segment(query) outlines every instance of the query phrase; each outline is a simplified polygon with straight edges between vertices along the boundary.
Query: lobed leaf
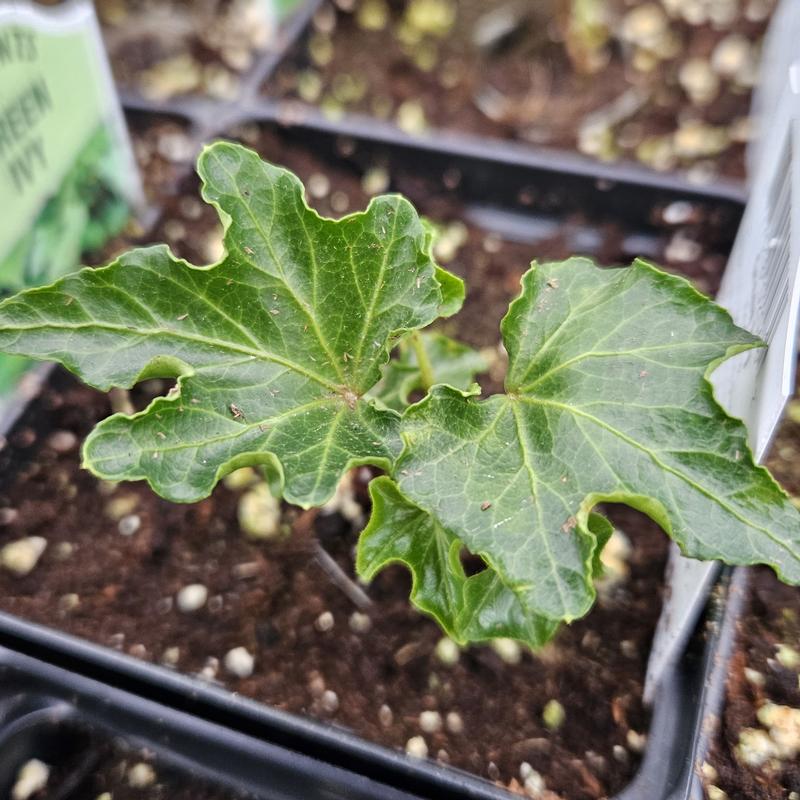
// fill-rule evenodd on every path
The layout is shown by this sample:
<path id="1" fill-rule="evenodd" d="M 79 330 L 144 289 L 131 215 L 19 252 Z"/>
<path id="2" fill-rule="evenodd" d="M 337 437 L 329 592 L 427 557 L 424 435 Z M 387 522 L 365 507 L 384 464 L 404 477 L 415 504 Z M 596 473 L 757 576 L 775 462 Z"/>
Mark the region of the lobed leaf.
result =
<path id="1" fill-rule="evenodd" d="M 434 516 L 413 505 L 389 477 L 380 477 L 371 482 L 372 517 L 359 540 L 356 565 L 359 576 L 368 581 L 390 563 L 403 563 L 412 573 L 411 601 L 421 610 L 434 617 L 449 636 L 461 644 L 503 637 L 520 640 L 532 647 L 539 647 L 548 641 L 556 631 L 558 623 L 540 615 L 528 613 L 517 595 L 506 586 L 498 572 L 490 567 L 468 577 L 461 562 L 463 543 Z M 614 530 L 605 518 L 591 513 L 589 524 L 602 545 Z M 592 572 L 598 577 L 603 570 L 598 559 Z"/>
<path id="2" fill-rule="evenodd" d="M 262 463 L 283 477 L 286 499 L 306 507 L 326 502 L 346 468 L 368 462 L 388 469 L 400 449 L 399 415 L 364 398 L 379 378 L 391 344 L 400 333 L 427 325 L 442 313 L 453 313 L 463 300 L 463 283 L 433 264 L 429 229 L 402 196 L 374 198 L 366 210 L 336 221 L 322 218 L 305 204 L 302 184 L 292 173 L 261 161 L 255 153 L 232 143 L 217 143 L 205 149 L 197 163 L 205 199 L 217 208 L 225 226 L 225 256 L 213 266 L 197 267 L 175 258 L 165 246 L 135 250 L 102 269 L 81 271 L 44 288 L 26 291 L 0 304 L 0 350 L 59 362 L 96 388 L 127 387 L 146 377 L 178 377 L 177 388 L 134 416 L 115 415 L 100 423 L 84 444 L 84 462 L 96 475 L 115 480 L 146 479 L 157 493 L 173 501 L 190 502 L 208 495 L 221 475 L 239 466 Z"/>
<path id="3" fill-rule="evenodd" d="M 800 583 L 800 515 L 766 470 L 754 464 L 742 422 L 728 417 L 716 402 L 706 375 L 723 359 L 761 344 L 756 338 L 735 326 L 727 313 L 683 281 L 640 261 L 625 269 L 601 269 L 587 259 L 573 258 L 564 262 L 536 265 L 523 277 L 523 291 L 501 323 L 509 360 L 505 394 L 479 400 L 475 394 L 440 385 L 404 415 L 402 434 L 405 446 L 394 471 L 401 497 L 432 518 L 426 525 L 447 533 L 485 561 L 488 568 L 516 598 L 527 619 L 571 620 L 586 613 L 594 599 L 593 574 L 604 536 L 590 517 L 593 506 L 604 501 L 625 503 L 643 511 L 661 525 L 686 555 L 738 564 L 769 563 L 785 581 Z M 404 559 L 417 574 L 417 587 L 424 586 L 422 564 L 410 535 L 379 556 L 362 557 L 362 563 Z M 384 502 L 370 526 L 365 549 L 377 542 L 382 519 L 389 516 Z M 449 621 L 476 608 L 481 599 L 463 594 L 460 608 L 449 609 Z M 439 572 L 447 568 L 440 555 Z"/>

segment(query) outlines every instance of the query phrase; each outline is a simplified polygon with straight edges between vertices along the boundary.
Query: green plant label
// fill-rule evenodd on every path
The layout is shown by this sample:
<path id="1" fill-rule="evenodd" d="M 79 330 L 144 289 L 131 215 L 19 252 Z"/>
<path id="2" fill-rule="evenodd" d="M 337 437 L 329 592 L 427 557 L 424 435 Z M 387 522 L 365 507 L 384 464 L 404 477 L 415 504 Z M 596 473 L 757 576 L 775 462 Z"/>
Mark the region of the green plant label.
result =
<path id="1" fill-rule="evenodd" d="M 140 196 L 139 181 L 92 4 L 81 0 L 54 9 L 15 2 L 0 7 L 0 274 L 0 294 L 5 295 L 26 287 L 47 283 L 79 266 L 82 253 L 98 249 L 123 227 Z M 19 358 L 0 358 L 0 398 L 10 394 L 28 363 Z"/>
<path id="2" fill-rule="evenodd" d="M 264 0 L 271 8 L 272 12 L 276 15 L 279 20 L 287 17 L 303 5 L 308 0 Z"/>

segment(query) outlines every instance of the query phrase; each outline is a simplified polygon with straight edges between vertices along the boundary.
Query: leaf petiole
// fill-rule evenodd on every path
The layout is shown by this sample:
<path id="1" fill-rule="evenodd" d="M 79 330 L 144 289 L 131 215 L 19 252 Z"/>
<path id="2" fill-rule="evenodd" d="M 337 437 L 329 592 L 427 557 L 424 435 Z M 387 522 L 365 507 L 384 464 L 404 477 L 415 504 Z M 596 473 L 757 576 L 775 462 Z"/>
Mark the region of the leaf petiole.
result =
<path id="1" fill-rule="evenodd" d="M 421 384 L 422 390 L 427 393 L 435 383 L 434 371 L 421 334 L 418 330 L 414 330 L 410 335 L 410 339 L 415 352 L 420 372 Z"/>

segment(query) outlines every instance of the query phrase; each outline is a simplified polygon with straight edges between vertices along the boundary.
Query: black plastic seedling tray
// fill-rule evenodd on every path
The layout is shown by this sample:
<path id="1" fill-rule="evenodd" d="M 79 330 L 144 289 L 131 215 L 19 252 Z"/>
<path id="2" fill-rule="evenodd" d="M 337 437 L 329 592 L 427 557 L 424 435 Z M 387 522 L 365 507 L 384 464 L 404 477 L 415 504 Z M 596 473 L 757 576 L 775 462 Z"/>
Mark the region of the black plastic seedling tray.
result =
<path id="1" fill-rule="evenodd" d="M 217 687 L 3 613 L 0 617 L 0 644 L 20 655 L 0 650 L 0 696 L 29 692 L 35 698 L 54 698 L 63 713 L 83 715 L 93 726 L 150 747 L 164 762 L 181 764 L 228 786 L 243 788 L 269 798 L 429 798 L 439 800 L 508 800 L 513 796 L 484 780 L 432 762 L 421 762 L 356 737 L 347 731 L 279 711 Z M 715 207 L 718 248 L 730 249 L 743 208 L 738 193 L 709 192 L 669 179 L 660 182 L 652 174 L 644 184 L 628 172 L 549 158 L 519 163 L 505 146 L 484 147 L 481 154 L 371 136 L 367 130 L 332 131 L 317 125 L 281 125 L 268 110 L 246 121 L 268 126 L 287 142 L 358 170 L 377 161 L 425 176 L 458 175 L 458 193 L 467 217 L 521 241 L 532 241 L 556 219 L 582 212 L 598 226 L 578 225 L 574 232 L 574 252 L 586 252 L 600 225 L 622 220 L 630 234 L 624 250 L 647 256 L 655 253 L 659 233 L 650 215 L 652 208 L 683 200 Z M 673 800 L 688 797 L 707 746 L 708 715 L 715 712 L 725 672 L 725 653 L 738 612 L 737 602 L 727 602 L 731 574 L 725 571 L 712 596 L 706 613 L 682 659 L 670 670 L 657 693 L 644 761 L 631 785 L 617 796 L 619 800 Z M 519 197 L 534 188 L 533 200 L 522 203 Z M 208 137 L 225 133 L 220 129 L 203 134 Z"/>
<path id="2" fill-rule="evenodd" d="M 96 763 L 94 755 L 110 744 L 122 743 L 132 763 L 146 757 L 156 762 L 159 774 L 176 786 L 194 781 L 231 797 L 255 797 L 271 800 L 306 798 L 313 800 L 407 800 L 411 795 L 269 742 L 216 724 L 210 719 L 179 710 L 57 666 L 0 647 L 0 797 L 9 797 L 22 765 L 34 757 L 49 765 L 55 778 L 48 786 L 48 799 L 81 800 L 87 796 L 85 783 Z"/>

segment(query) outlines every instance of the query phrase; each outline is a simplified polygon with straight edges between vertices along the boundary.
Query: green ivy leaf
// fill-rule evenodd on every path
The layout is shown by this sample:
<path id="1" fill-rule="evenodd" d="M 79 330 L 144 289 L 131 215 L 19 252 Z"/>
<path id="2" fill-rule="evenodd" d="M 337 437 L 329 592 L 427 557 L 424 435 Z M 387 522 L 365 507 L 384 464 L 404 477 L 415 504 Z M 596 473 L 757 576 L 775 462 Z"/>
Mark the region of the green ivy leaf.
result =
<path id="1" fill-rule="evenodd" d="M 402 563 L 412 572 L 411 600 L 421 610 L 434 617 L 449 636 L 461 644 L 503 637 L 516 639 L 538 648 L 551 638 L 559 624 L 545 617 L 528 613 L 517 595 L 505 585 L 497 571 L 488 566 L 482 571 L 467 577 L 460 559 L 463 544 L 452 532 L 442 526 L 438 519 L 411 503 L 389 477 L 379 477 L 369 485 L 373 511 L 369 524 L 360 536 L 356 564 L 359 575 L 368 582 L 389 563 Z M 614 530 L 606 519 L 591 513 L 589 525 L 603 545 Z M 594 571 L 595 577 L 603 571 L 598 559 Z"/>
<path id="2" fill-rule="evenodd" d="M 523 279 L 523 291 L 501 324 L 510 360 L 505 393 L 480 401 L 471 393 L 441 385 L 405 413 L 402 434 L 405 446 L 394 473 L 403 496 L 484 561 L 515 596 L 529 619 L 571 620 L 588 612 L 594 597 L 592 575 L 601 543 L 590 521 L 591 507 L 603 501 L 622 502 L 641 510 L 660 524 L 688 556 L 737 564 L 766 563 L 786 581 L 800 583 L 800 515 L 766 470 L 754 465 L 741 421 L 728 417 L 714 399 L 707 375 L 721 360 L 760 344 L 756 338 L 733 325 L 728 314 L 686 283 L 639 260 L 626 269 L 600 269 L 589 260 L 576 258 L 563 262 L 534 266 Z"/>
<path id="3" fill-rule="evenodd" d="M 487 369 L 487 362 L 477 351 L 440 333 L 423 333 L 420 337 L 432 369 L 436 383 L 443 383 L 461 389 L 467 389 L 474 380 L 477 374 Z M 386 407 L 402 412 L 409 404 L 409 397 L 415 391 L 423 389 L 423 383 L 415 350 L 407 340 L 401 340 L 399 355 L 384 366 L 381 381 L 368 393 L 372 397 L 378 398 Z"/>
<path id="4" fill-rule="evenodd" d="M 198 165 L 205 199 L 217 208 L 225 226 L 225 257 L 215 265 L 200 268 L 177 259 L 163 246 L 132 251 L 103 269 L 81 271 L 44 288 L 27 291 L 0 304 L 0 349 L 61 363 L 96 388 L 127 387 L 146 377 L 178 377 L 177 388 L 134 416 L 115 415 L 100 423 L 84 444 L 84 462 L 96 475 L 115 480 L 146 479 L 157 493 L 172 501 L 191 502 L 208 495 L 219 478 L 238 466 L 261 463 L 282 476 L 287 500 L 306 507 L 326 502 L 346 468 L 367 462 L 388 469 L 400 448 L 398 415 L 363 397 L 379 379 L 390 345 L 403 332 L 425 326 L 442 313 L 453 313 L 463 298 L 463 283 L 432 263 L 430 231 L 407 201 L 398 195 L 375 198 L 366 210 L 335 221 L 319 217 L 304 201 L 302 184 L 292 173 L 261 161 L 255 153 L 232 143 L 216 143 L 202 152 Z"/>

